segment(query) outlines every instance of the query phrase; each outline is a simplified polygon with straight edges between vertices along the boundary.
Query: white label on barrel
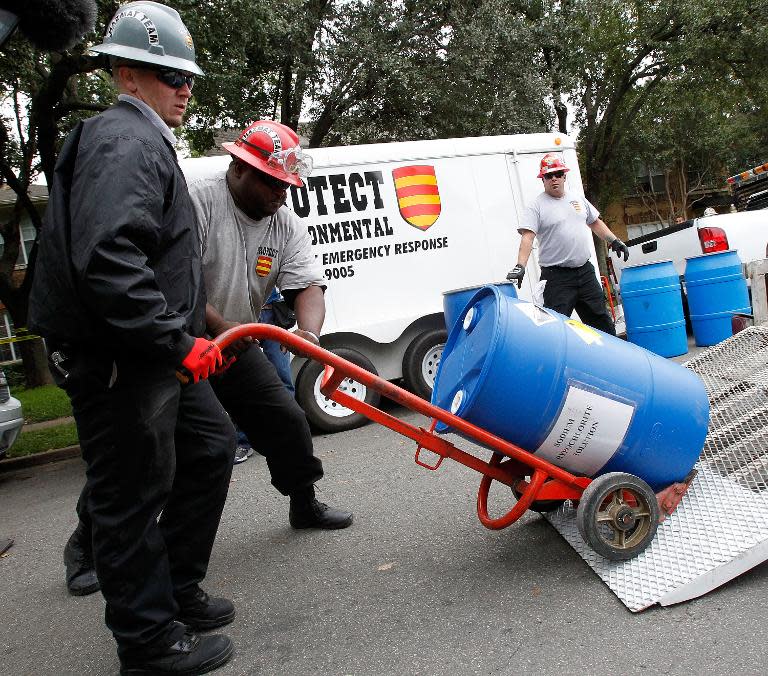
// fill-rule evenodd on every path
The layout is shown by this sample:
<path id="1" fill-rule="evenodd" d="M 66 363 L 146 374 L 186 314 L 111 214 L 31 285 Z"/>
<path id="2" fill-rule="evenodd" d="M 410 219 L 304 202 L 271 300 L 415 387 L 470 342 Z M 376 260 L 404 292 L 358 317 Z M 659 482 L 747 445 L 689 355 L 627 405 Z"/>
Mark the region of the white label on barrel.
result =
<path id="1" fill-rule="evenodd" d="M 622 444 L 632 418 L 634 407 L 626 403 L 615 400 L 597 393 L 569 385 L 564 405 L 549 435 L 535 452 L 539 456 L 571 472 L 591 476 L 598 472 L 612 457 Z"/>
<path id="2" fill-rule="evenodd" d="M 521 302 L 514 305 L 515 309 L 516 308 L 531 320 L 534 324 L 538 326 L 557 321 L 557 318 L 549 314 L 546 310 L 531 303 L 525 303 Z"/>

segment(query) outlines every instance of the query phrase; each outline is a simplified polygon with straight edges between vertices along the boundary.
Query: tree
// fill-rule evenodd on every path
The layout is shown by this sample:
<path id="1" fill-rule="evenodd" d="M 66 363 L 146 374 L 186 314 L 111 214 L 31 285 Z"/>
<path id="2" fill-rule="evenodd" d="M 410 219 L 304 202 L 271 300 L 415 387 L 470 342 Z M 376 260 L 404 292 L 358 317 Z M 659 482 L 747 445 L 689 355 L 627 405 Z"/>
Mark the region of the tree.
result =
<path id="1" fill-rule="evenodd" d="M 509 3 L 498 0 L 461 1 L 453 2 L 410 2 L 398 5 L 382 2 L 360 2 L 356 12 L 347 15 L 336 37 L 328 36 L 323 79 L 313 97 L 312 145 L 329 142 L 336 144 L 542 131 L 550 125 L 549 113 L 543 99 L 544 82 L 528 56 L 533 49 L 525 15 Z"/>
<path id="2" fill-rule="evenodd" d="M 29 293 L 34 276 L 35 246 L 30 254 L 26 273 L 19 275 L 15 270 L 21 247 L 20 225 L 23 213 L 27 215 L 38 232 L 41 225 L 40 216 L 29 198 L 29 186 L 41 172 L 50 183 L 61 139 L 81 116 L 104 109 L 108 86 L 104 78 L 86 76 L 99 66 L 98 60 L 85 54 L 83 45 L 79 45 L 65 53 L 44 53 L 32 47 L 18 32 L 0 53 L 0 93 L 10 111 L 0 119 L 0 180 L 16 193 L 16 203 L 9 221 L 0 224 L 4 246 L 0 262 L 0 297 L 18 330 L 26 327 Z M 19 342 L 26 378 L 29 387 L 50 382 L 41 340 Z M 117 3 L 103 3 L 101 14 L 113 12 Z"/>
<path id="3" fill-rule="evenodd" d="M 433 0 L 392 3 L 385 0 L 293 0 L 280 4 L 266 2 L 251 6 L 230 0 L 225 13 L 220 2 L 199 5 L 189 28 L 207 26 L 196 46 L 208 77 L 201 78 L 185 133 L 196 153 L 211 146 L 215 126 L 242 126 L 259 116 L 276 117 L 295 129 L 303 121 L 302 131 L 310 138 L 309 146 L 546 130 L 552 120 L 542 96 L 546 82 L 528 56 L 535 50 L 525 14 L 502 0 L 459 0 L 449 3 Z M 222 37 L 232 31 L 237 26 L 237 39 Z"/>
<path id="4" fill-rule="evenodd" d="M 724 187 L 727 176 L 764 161 L 759 159 L 768 147 L 768 139 L 759 106 L 743 82 L 728 76 L 713 78 L 711 73 L 687 73 L 684 79 L 671 78 L 660 85 L 646 108 L 639 113 L 632 134 L 618 150 L 614 175 L 619 179 L 611 192 L 638 195 L 660 223 L 671 224 L 676 216 L 688 218 L 695 207 L 694 195 L 711 186 Z M 653 168 L 664 177 L 664 190 L 649 190 L 637 186 L 636 175 L 638 166 Z M 723 106 L 723 101 L 731 101 L 729 106 Z"/>
<path id="5" fill-rule="evenodd" d="M 183 0 L 174 4 L 194 38 L 197 60 L 206 75 L 197 79 L 186 122 L 180 133 L 189 143 L 194 154 L 213 147 L 214 131 L 218 128 L 242 128 L 248 123 L 261 117 L 277 118 L 278 109 L 280 66 L 285 53 L 296 49 L 288 29 L 293 16 L 302 16 L 302 0 L 203 0 L 199 2 Z"/>
<path id="6" fill-rule="evenodd" d="M 746 25 L 765 25 L 765 18 L 745 0 L 690 2 L 658 0 L 649 4 L 625 0 L 557 0 L 556 2 L 532 3 L 528 10 L 541 44 L 541 63 L 546 67 L 560 131 L 567 133 L 569 125 L 577 128 L 588 196 L 596 203 L 602 201 L 616 168 L 615 163 L 620 148 L 634 132 L 634 125 L 643 111 L 653 108 L 656 89 L 665 82 L 685 83 L 704 68 L 716 70 L 742 50 L 737 46 L 744 43 L 742 33 Z M 571 121 L 563 108 L 567 102 L 574 114 Z M 749 72 L 764 79 L 753 66 Z"/>

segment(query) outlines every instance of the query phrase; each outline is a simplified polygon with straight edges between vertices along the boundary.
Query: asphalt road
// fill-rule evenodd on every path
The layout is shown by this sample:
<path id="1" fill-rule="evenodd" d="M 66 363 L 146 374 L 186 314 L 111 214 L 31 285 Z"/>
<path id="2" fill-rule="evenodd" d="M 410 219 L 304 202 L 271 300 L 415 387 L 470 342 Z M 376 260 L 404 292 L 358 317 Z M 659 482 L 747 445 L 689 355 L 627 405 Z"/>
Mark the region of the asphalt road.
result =
<path id="1" fill-rule="evenodd" d="M 257 456 L 236 468 L 206 584 L 208 591 L 234 598 L 239 616 L 226 630 L 236 643 L 236 656 L 217 675 L 352 675 L 407 674 L 460 676 L 466 674 L 768 674 L 768 624 L 764 619 L 768 590 L 768 567 L 764 564 L 702 598 L 670 608 L 657 607 L 632 615 L 547 522 L 531 513 L 506 530 L 494 532 L 482 528 L 474 512 L 479 475 L 449 460 L 435 473 L 413 464 L 414 444 L 385 428 L 371 424 L 356 431 L 314 439 L 327 473 L 319 485 L 322 500 L 354 509 L 355 524 L 339 532 L 293 532 L 287 522 L 287 501 L 270 486 L 265 462 Z M 103 623 L 103 601 L 99 594 L 83 598 L 69 597 L 63 583 L 62 547 L 75 524 L 74 505 L 83 480 L 83 463 L 72 460 L 0 476 L 0 535 L 17 541 L 0 563 L 1 620 L 0 673 L 15 676 L 115 674 L 118 668 L 113 642 Z M 500 490 L 491 493 L 499 509 L 509 504 Z M 396 409 L 397 414 L 418 422 L 418 415 Z"/>

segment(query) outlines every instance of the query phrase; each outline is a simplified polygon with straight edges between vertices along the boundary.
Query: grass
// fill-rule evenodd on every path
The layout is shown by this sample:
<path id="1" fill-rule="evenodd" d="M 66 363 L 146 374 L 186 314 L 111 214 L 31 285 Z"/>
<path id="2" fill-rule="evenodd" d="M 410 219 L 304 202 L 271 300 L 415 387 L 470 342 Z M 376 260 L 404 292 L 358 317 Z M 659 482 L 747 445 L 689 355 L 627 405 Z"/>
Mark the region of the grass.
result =
<path id="1" fill-rule="evenodd" d="M 68 397 L 64 391 L 54 385 L 47 385 L 30 389 L 12 388 L 12 395 L 22 403 L 24 419 L 28 423 L 42 422 L 72 415 L 71 405 Z"/>
<path id="2" fill-rule="evenodd" d="M 29 431 L 22 431 L 16 441 L 6 455 L 10 458 L 26 456 L 54 449 L 63 448 L 78 444 L 78 438 L 75 423 L 73 422 L 46 428 Z"/>

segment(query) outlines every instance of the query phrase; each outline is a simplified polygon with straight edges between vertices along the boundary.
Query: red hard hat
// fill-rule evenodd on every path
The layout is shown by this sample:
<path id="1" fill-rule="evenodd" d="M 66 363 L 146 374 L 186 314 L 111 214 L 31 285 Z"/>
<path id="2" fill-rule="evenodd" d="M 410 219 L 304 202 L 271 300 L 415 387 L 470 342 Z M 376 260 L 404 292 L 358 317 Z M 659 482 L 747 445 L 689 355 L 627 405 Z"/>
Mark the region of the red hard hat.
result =
<path id="1" fill-rule="evenodd" d="M 560 155 L 553 153 L 547 153 L 542 159 L 540 165 L 540 171 L 537 178 L 543 178 L 546 174 L 558 171 L 568 172 L 569 170 L 565 165 Z"/>
<path id="2" fill-rule="evenodd" d="M 301 149 L 298 136 L 292 129 L 280 123 L 269 120 L 259 120 L 248 126 L 236 141 L 222 144 L 223 148 L 233 156 L 245 162 L 259 170 L 288 183 L 301 187 L 303 183 L 302 179 L 310 174 L 312 169 L 312 159 Z"/>

